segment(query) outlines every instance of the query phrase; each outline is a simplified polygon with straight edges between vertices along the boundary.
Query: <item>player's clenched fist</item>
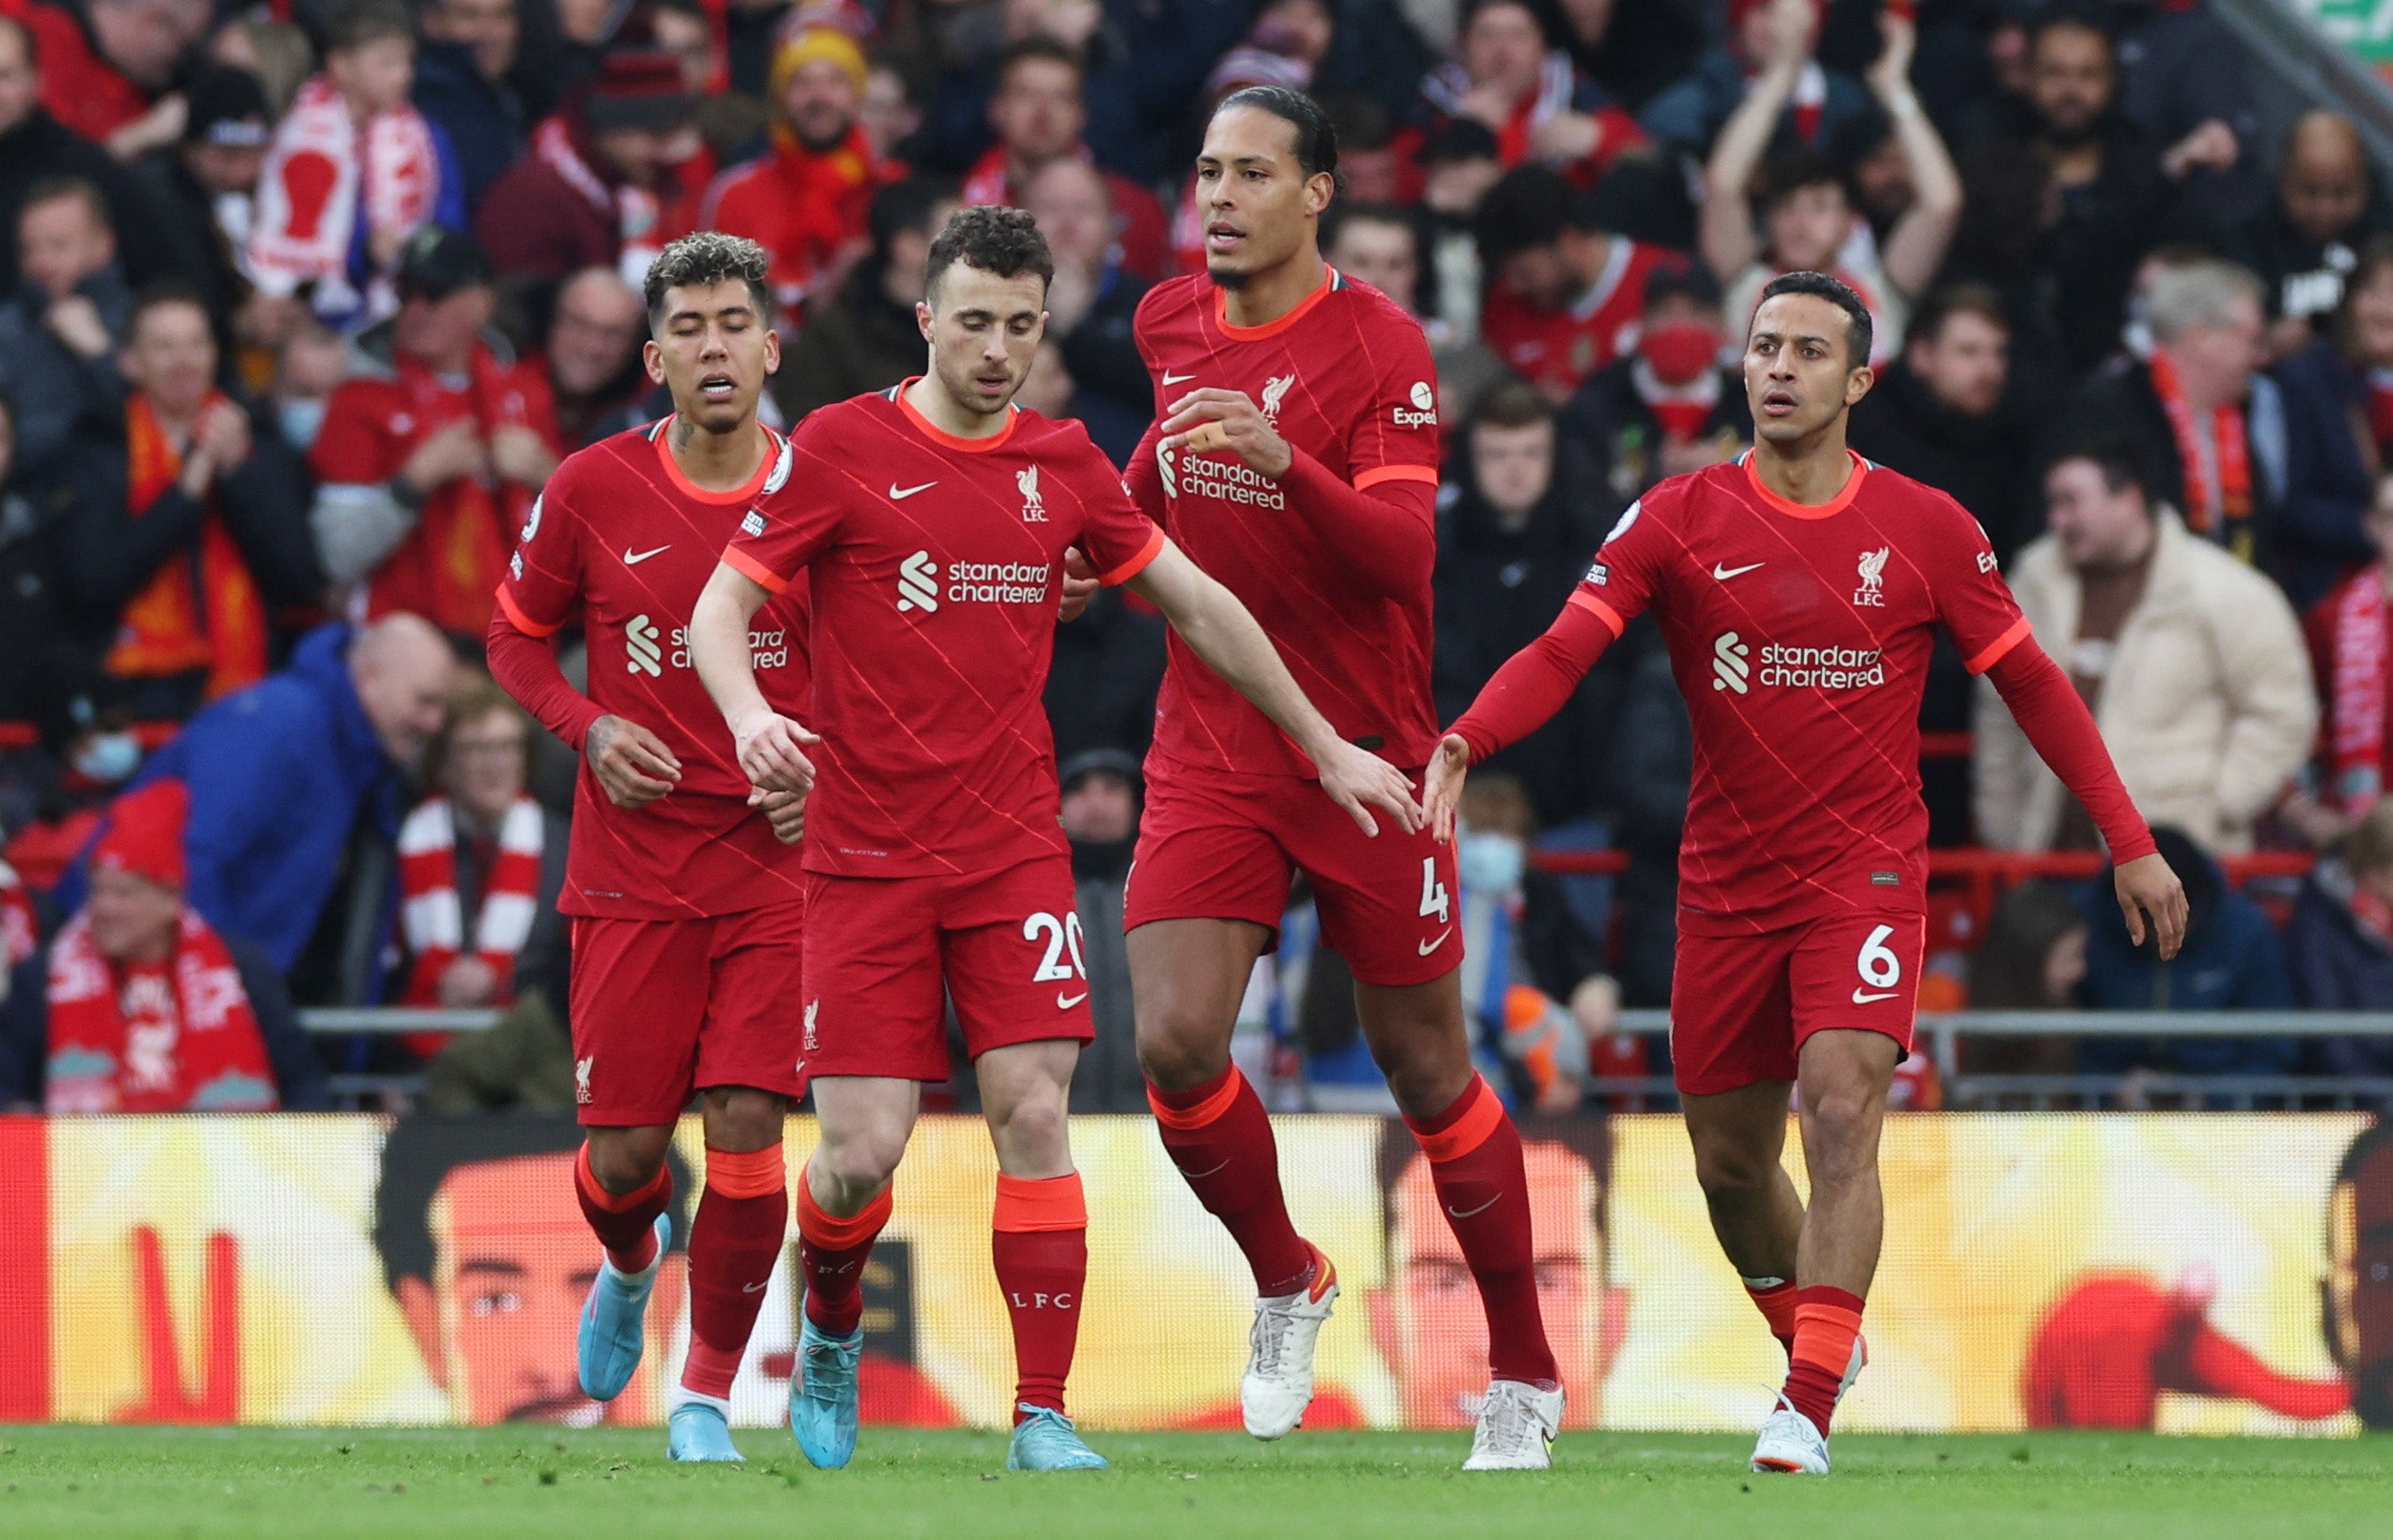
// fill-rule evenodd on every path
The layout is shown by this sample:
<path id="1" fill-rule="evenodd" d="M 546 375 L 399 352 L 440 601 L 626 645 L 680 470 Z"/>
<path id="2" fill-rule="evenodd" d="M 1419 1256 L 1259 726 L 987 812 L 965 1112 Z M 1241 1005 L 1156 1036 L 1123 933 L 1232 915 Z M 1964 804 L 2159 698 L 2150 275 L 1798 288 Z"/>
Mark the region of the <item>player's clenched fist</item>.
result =
<path id="1" fill-rule="evenodd" d="M 627 808 L 645 805 L 669 793 L 681 777 L 681 767 L 667 747 L 651 731 L 620 716 L 605 715 L 593 724 L 585 738 L 584 754 L 603 791 L 615 806 Z"/>
<path id="2" fill-rule="evenodd" d="M 1456 733 L 1443 736 L 1426 772 L 1422 802 L 1424 813 L 1435 839 L 1442 844 L 1451 841 L 1456 810 L 1472 761 L 1468 741 Z"/>
<path id="3" fill-rule="evenodd" d="M 1206 453 L 1227 451 L 1259 474 L 1275 478 L 1286 474 L 1292 462 L 1292 449 L 1250 396 L 1239 391 L 1211 388 L 1193 391 L 1173 405 L 1170 416 L 1160 425 L 1163 448 Z"/>
<path id="4" fill-rule="evenodd" d="M 743 718 L 732 729 L 740 767 L 754 787 L 766 791 L 804 792 L 812 789 L 815 770 L 803 749 L 820 742 L 820 738 L 789 718 L 771 712 L 759 712 Z"/>
<path id="5" fill-rule="evenodd" d="M 1389 814 L 1408 834 L 1420 831 L 1424 818 L 1404 774 L 1380 757 L 1343 740 L 1331 740 L 1314 758 L 1322 789 L 1370 836 L 1377 836 L 1378 827 L 1367 808 L 1376 807 Z"/>

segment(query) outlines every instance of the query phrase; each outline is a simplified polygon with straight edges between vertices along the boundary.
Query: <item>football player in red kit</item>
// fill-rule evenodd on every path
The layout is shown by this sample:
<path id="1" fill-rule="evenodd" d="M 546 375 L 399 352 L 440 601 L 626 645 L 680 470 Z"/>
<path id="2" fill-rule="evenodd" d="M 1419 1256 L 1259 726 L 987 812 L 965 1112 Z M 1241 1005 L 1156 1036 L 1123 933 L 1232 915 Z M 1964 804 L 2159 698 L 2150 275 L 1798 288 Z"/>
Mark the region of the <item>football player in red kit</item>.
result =
<path id="1" fill-rule="evenodd" d="M 1491 1332 L 1491 1380 L 1467 1468 L 1544 1468 L 1563 1395 L 1539 1312 L 1522 1144 L 1499 1100 L 1472 1068 L 1457 981 L 1461 951 L 1451 850 L 1424 834 L 1370 838 L 1318 813 L 1307 765 L 1272 724 L 1173 643 L 1147 769 L 1148 795 L 1125 906 L 1140 1054 L 1162 1143 L 1202 1204 L 1225 1224 L 1248 1261 L 1259 1297 L 1239 1399 L 1248 1431 L 1274 1440 L 1297 1426 L 1314 1392 L 1313 1346 L 1338 1294 L 1332 1262 L 1291 1224 L 1267 1116 L 1228 1054 L 1239 1005 L 1257 958 L 1273 945 L 1296 870 L 1317 895 L 1323 939 L 1351 963 L 1362 1026 L 1397 1104 L 1429 1159 L 1438 1193 L 1482 1297 Z M 1124 483 L 1151 515 L 1248 605 L 1341 735 L 1417 775 L 1437 743 L 1429 674 L 1438 437 L 1434 369 L 1419 324 L 1386 297 L 1324 264 L 1317 224 L 1335 189 L 1336 137 L 1317 103 L 1285 88 L 1255 87 L 1227 95 L 1210 119 L 1196 173 L 1208 271 L 1161 284 L 1139 306 L 1135 336 L 1156 390 L 1157 413 Z"/>
<path id="2" fill-rule="evenodd" d="M 1378 827 L 1366 802 L 1390 815 L 1389 839 L 1419 837 L 1420 813 L 1400 772 L 1346 741 L 1304 697 L 1254 619 L 1135 508 L 1082 427 L 1013 407 L 1043 335 L 1051 256 L 1027 213 L 982 205 L 958 213 L 931 244 L 919 323 L 931 347 L 927 374 L 814 412 L 792 439 L 793 473 L 745 518 L 699 602 L 691 632 L 694 659 L 759 789 L 810 792 L 803 861 L 809 918 L 798 1065 L 812 1086 L 822 1137 L 798 1184 L 798 1220 L 807 1290 L 792 1419 L 801 1446 L 817 1466 L 843 1466 L 855 1447 L 862 1265 L 891 1209 L 890 1184 L 919 1111 L 921 1083 L 949 1076 L 943 1003 L 952 1001 L 983 1097 L 999 1164 L 991 1255 L 1013 1332 L 1018 1372 L 1010 1469 L 1101 1468 L 1064 1412 L 1086 1266 L 1086 1207 L 1065 1123 L 1069 1078 L 1091 1023 L 1050 735 L 1043 704 L 1068 551 L 1079 551 L 1105 584 L 1127 584 L 1157 605 L 1193 651 L 1278 724 L 1320 782 L 1312 815 L 1327 823 L 1326 791 L 1364 837 Z M 756 684 L 752 616 L 809 574 L 815 615 L 812 729 Z"/>
<path id="3" fill-rule="evenodd" d="M 2076 688 L 2035 642 L 1980 528 L 1951 497 L 1853 454 L 1844 442 L 1849 409 L 1870 390 L 1871 318 L 1861 299 L 1833 277 L 1806 271 L 1771 281 L 1752 319 L 1743 363 L 1756 446 L 1738 460 L 1662 482 L 1623 515 L 1553 628 L 1501 667 L 1441 745 L 1426 791 L 1437 831 L 1448 833 L 1467 768 L 1547 721 L 1629 619 L 1654 609 L 1694 726 L 1695 768 L 1682 846 L 1678 947 L 1671 1002 L 1674 1070 L 1714 1232 L 1791 1361 L 1787 1383 L 1751 1457 L 1754 1470 L 1827 1473 L 1827 1429 L 1839 1395 L 1867 1359 L 1857 1334 L 1883 1232 L 1876 1149 L 1890 1079 L 1912 1042 L 1924 930 L 1927 815 L 1920 795 L 1917 719 L 1936 626 L 1949 634 L 1972 673 L 1988 675 L 2044 758 L 2091 813 L 2110 852 L 2129 934 L 2172 958 L 2183 939 L 2187 900 L 2128 795 Z M 1807 1210 L 1779 1162 L 1791 1088 L 1798 1086 L 1811 1201 Z"/>
<path id="4" fill-rule="evenodd" d="M 669 244 L 646 275 L 647 373 L 671 391 L 673 414 L 575 454 L 551 477 L 523 532 L 486 640 L 494 676 L 582 758 L 561 911 L 573 918 L 570 1017 L 579 1117 L 589 1132 L 576 1170 L 582 1207 L 606 1255 L 582 1312 L 577 1356 L 582 1389 L 602 1402 L 621 1392 L 643 1355 L 645 1309 L 669 1226 L 666 1153 L 677 1118 L 696 1091 L 704 1093 L 705 1189 L 688 1238 L 691 1340 L 667 1427 L 674 1459 L 737 1461 L 727 1428 L 728 1395 L 785 1235 L 788 1204 L 781 1141 L 788 1101 L 801 1090 L 790 1004 L 801 987 L 801 877 L 784 842 L 798 838 L 802 798 L 755 794 L 691 665 L 687 630 L 691 607 L 739 518 L 791 471 L 787 442 L 756 420 L 757 400 L 778 361 L 764 251 L 752 242 L 707 232 Z M 767 697 L 792 710 L 808 699 L 807 618 L 803 587 L 777 598 L 749 638 Z M 565 682 L 548 637 L 578 622 L 589 653 L 586 695 Z"/>

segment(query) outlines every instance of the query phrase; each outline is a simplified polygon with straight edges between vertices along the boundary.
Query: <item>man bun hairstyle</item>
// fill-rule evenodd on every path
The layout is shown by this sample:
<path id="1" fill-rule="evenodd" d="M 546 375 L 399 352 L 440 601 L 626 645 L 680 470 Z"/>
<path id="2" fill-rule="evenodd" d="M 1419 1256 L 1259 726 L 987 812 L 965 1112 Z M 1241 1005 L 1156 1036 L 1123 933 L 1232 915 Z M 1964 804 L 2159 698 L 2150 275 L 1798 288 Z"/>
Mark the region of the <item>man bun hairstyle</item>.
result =
<path id="1" fill-rule="evenodd" d="M 984 204 L 964 207 L 951 216 L 930 245 L 926 266 L 926 286 L 935 293 L 946 270 L 957 262 L 1006 280 L 1035 273 L 1044 287 L 1051 282 L 1055 269 L 1051 252 L 1033 217 L 1027 211 L 1006 206 Z"/>
<path id="2" fill-rule="evenodd" d="M 1865 367 L 1871 358 L 1874 342 L 1874 322 L 1866 304 L 1853 288 L 1832 275 L 1816 271 L 1799 271 L 1779 276 L 1765 285 L 1756 306 L 1788 293 L 1825 299 L 1844 311 L 1847 318 L 1848 348 L 1848 369 Z"/>
<path id="3" fill-rule="evenodd" d="M 666 295 L 673 287 L 707 285 L 733 279 L 745 281 L 761 323 L 772 324 L 774 302 L 770 283 L 771 256 L 754 241 L 717 231 L 700 231 L 672 242 L 650 263 L 644 285 L 644 300 L 652 335 L 660 335 L 666 319 Z"/>
<path id="4" fill-rule="evenodd" d="M 1302 92 L 1277 85 L 1252 85 L 1231 93 L 1214 107 L 1214 116 L 1233 108 L 1247 107 L 1268 113 L 1291 124 L 1296 131 L 1294 155 L 1305 178 L 1325 173 L 1336 179 L 1338 171 L 1339 140 L 1336 125 L 1316 99 Z"/>

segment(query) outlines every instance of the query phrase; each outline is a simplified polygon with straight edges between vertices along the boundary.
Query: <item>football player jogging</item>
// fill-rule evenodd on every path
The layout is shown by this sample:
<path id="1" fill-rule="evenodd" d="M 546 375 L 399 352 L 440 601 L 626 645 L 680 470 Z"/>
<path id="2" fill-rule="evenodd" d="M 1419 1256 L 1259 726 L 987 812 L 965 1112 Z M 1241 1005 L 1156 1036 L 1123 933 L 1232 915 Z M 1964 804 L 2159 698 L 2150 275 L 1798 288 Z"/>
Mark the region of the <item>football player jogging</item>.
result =
<path id="1" fill-rule="evenodd" d="M 1695 766 L 1683 840 L 1672 1016 L 1673 1068 L 1713 1230 L 1791 1365 L 1750 1460 L 1753 1470 L 1826 1474 L 1832 1408 L 1867 1359 L 1858 1331 L 1883 1233 L 1877 1149 L 1889 1080 L 1911 1043 L 1924 933 L 1927 817 L 1920 794 L 1917 720 L 1935 632 L 1940 625 L 1973 672 L 1989 677 L 2041 754 L 2094 818 L 2116 865 L 2116 892 L 2131 937 L 2172 958 L 2182 941 L 2188 908 L 2072 684 L 2034 641 L 1979 525 L 1950 496 L 1854 456 L 1845 446 L 1848 411 L 1870 390 L 1871 318 L 1859 297 L 1832 277 L 1805 271 L 1771 281 L 1751 321 L 1743 367 L 1757 439 L 1738 460 L 1663 481 L 1624 513 L 1554 626 L 1501 667 L 1440 746 L 1426 798 L 1438 833 L 1447 834 L 1468 767 L 1546 722 L 1631 618 L 1654 608 L 1694 728 Z M 1811 1192 L 1807 1209 L 1779 1161 L 1792 1089 Z"/>
<path id="2" fill-rule="evenodd" d="M 991 1255 L 1012 1329 L 1018 1374 L 1009 1469 L 1102 1468 L 1065 1413 L 1087 1264 L 1085 1198 L 1067 1138 L 1068 1086 L 1082 1044 L 1093 1036 L 1050 736 L 1043 705 L 1068 549 L 1083 552 L 1103 583 L 1127 584 L 1159 607 L 1192 649 L 1282 726 L 1362 837 L 1377 806 L 1408 839 L 1423 828 L 1409 784 L 1386 763 L 1345 742 L 1304 697 L 1254 619 L 1136 509 L 1083 428 L 1012 407 L 1041 341 L 1052 258 L 1027 213 L 982 205 L 956 214 L 931 245 L 919 323 L 930 346 L 926 375 L 812 413 L 794 437 L 792 475 L 745 520 L 697 604 L 692 652 L 756 787 L 809 794 L 803 862 L 809 917 L 799 1064 L 812 1087 L 822 1137 L 796 1185 L 805 1292 L 793 1425 L 809 1460 L 827 1468 L 847 1463 L 856 1439 L 862 1266 L 891 1210 L 891 1183 L 920 1108 L 920 1083 L 948 1078 L 942 1002 L 951 999 L 977 1078 L 998 1160 Z M 747 639 L 752 614 L 809 573 L 816 622 L 810 727 L 757 686 Z"/>
<path id="3" fill-rule="evenodd" d="M 683 1108 L 703 1092 L 705 1189 L 689 1232 L 690 1345 L 668 1422 L 668 1451 L 675 1460 L 739 1461 L 726 1425 L 729 1392 L 785 1236 L 788 1207 L 781 1138 L 789 1100 L 802 1089 L 791 1002 L 800 989 L 803 898 L 796 864 L 783 844 L 800 837 L 802 797 L 755 793 L 690 665 L 686 629 L 691 607 L 739 518 L 790 471 L 787 443 L 756 419 L 758 397 L 778 362 L 764 250 L 745 240 L 702 232 L 667 245 L 646 274 L 646 371 L 671 391 L 672 415 L 572 454 L 552 476 L 525 527 L 486 641 L 493 673 L 541 723 L 582 755 L 561 912 L 573 918 L 570 1019 L 580 1120 L 589 1131 L 576 1170 L 581 1206 L 604 1253 L 581 1318 L 577 1354 L 582 1390 L 602 1403 L 621 1393 L 642 1359 L 646 1306 L 671 1232 L 665 1153 Z M 778 598 L 746 640 L 766 698 L 793 709 L 807 700 L 806 610 L 802 588 Z M 587 695 L 567 685 L 548 637 L 578 621 L 589 651 Z"/>
<path id="4" fill-rule="evenodd" d="M 1298 869 L 1315 893 L 1323 939 L 1351 963 L 1361 1024 L 1395 1101 L 1429 1160 L 1436 1192 L 1482 1298 L 1492 1371 L 1466 1469 L 1544 1468 L 1564 1402 L 1539 1310 L 1522 1144 L 1494 1091 L 1474 1072 L 1462 1007 L 1451 851 L 1424 833 L 1370 838 L 1317 812 L 1308 766 L 1269 720 L 1201 667 L 1174 641 L 1147 768 L 1148 796 L 1125 907 L 1140 1055 L 1162 1144 L 1200 1202 L 1224 1223 L 1247 1259 L 1259 1295 L 1239 1399 L 1249 1433 L 1274 1440 L 1297 1427 L 1314 1392 L 1314 1344 L 1339 1293 L 1332 1262 L 1292 1225 L 1266 1112 L 1228 1052 L 1239 1003 L 1257 958 L 1272 946 Z M 1335 132 L 1311 97 L 1261 86 L 1227 95 L 1209 121 L 1196 173 L 1208 271 L 1161 284 L 1139 306 L 1135 335 L 1156 390 L 1157 415 L 1125 480 L 1137 501 L 1250 608 L 1342 737 L 1417 775 L 1438 742 L 1429 674 L 1438 435 L 1433 368 L 1420 325 L 1386 297 L 1326 266 L 1318 248 L 1318 221 L 1335 192 Z"/>

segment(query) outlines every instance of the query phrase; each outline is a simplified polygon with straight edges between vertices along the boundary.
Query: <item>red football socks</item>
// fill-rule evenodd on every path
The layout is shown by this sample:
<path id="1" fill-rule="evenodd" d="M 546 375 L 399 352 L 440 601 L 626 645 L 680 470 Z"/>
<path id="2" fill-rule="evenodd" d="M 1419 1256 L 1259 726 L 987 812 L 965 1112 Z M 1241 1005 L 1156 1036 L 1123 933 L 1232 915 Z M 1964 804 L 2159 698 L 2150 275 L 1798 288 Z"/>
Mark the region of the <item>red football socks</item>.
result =
<path id="1" fill-rule="evenodd" d="M 1524 1382 L 1549 1389 L 1558 1382 L 1558 1370 L 1542 1327 L 1523 1146 L 1497 1095 L 1475 1074 L 1467 1089 L 1444 1111 L 1429 1121 L 1405 1120 L 1430 1163 L 1434 1190 L 1479 1290 L 1490 1331 L 1490 1363 L 1492 1378 Z"/>
<path id="2" fill-rule="evenodd" d="M 788 1211 L 784 1153 L 778 1144 L 753 1151 L 707 1150 L 705 1187 L 688 1237 L 691 1340 L 680 1383 L 685 1392 L 720 1401 L 727 1399 L 785 1239 Z"/>
<path id="3" fill-rule="evenodd" d="M 582 1213 L 604 1249 L 608 1262 L 624 1275 L 643 1272 L 656 1260 L 658 1248 L 652 1228 L 657 1217 L 664 1213 L 671 1197 L 670 1173 L 662 1166 L 650 1182 L 627 1194 L 610 1194 L 599 1184 L 590 1164 L 587 1143 L 577 1155 L 575 1170 L 577 1192 Z"/>
<path id="4" fill-rule="evenodd" d="M 1751 1299 L 1764 1318 L 1773 1337 L 1791 1359 L 1796 1324 L 1795 1317 L 1798 1291 L 1790 1280 L 1773 1277 L 1761 1279 L 1747 1278 L 1742 1279 Z"/>
<path id="5" fill-rule="evenodd" d="M 807 1284 L 805 1316 L 820 1332 L 842 1338 L 857 1330 L 862 1315 L 862 1270 L 875 1239 L 891 1216 L 893 1189 L 885 1188 L 856 1215 L 842 1218 L 829 1214 L 815 1202 L 803 1171 L 796 1184 L 795 1211 L 801 1241 L 800 1255 Z"/>
<path id="6" fill-rule="evenodd" d="M 1260 1100 L 1234 1063 L 1218 1077 L 1188 1091 L 1167 1091 L 1150 1084 L 1148 1096 L 1164 1148 L 1204 1207 L 1223 1222 L 1250 1264 L 1259 1295 L 1267 1297 L 1294 1293 L 1311 1280 L 1315 1254 L 1293 1227 L 1279 1178 L 1276 1146 L 1269 1119 Z"/>
<path id="7" fill-rule="evenodd" d="M 1018 1370 L 1016 1403 L 1063 1411 L 1065 1387 L 1075 1350 L 1087 1265 L 1087 1213 L 1081 1177 L 1077 1172 L 1038 1181 L 999 1174 L 993 1218 L 992 1254 L 995 1273 L 1011 1318 Z"/>
<path id="8" fill-rule="evenodd" d="M 1864 1303 L 1863 1297 L 1831 1286 L 1813 1285 L 1798 1289 L 1790 1369 L 1783 1391 L 1788 1402 L 1826 1436 L 1860 1327 Z"/>

